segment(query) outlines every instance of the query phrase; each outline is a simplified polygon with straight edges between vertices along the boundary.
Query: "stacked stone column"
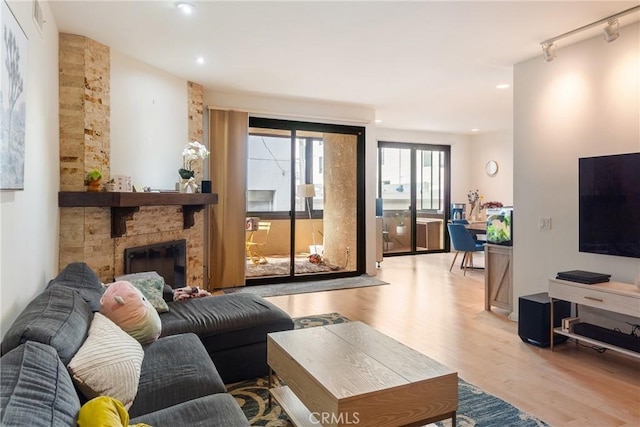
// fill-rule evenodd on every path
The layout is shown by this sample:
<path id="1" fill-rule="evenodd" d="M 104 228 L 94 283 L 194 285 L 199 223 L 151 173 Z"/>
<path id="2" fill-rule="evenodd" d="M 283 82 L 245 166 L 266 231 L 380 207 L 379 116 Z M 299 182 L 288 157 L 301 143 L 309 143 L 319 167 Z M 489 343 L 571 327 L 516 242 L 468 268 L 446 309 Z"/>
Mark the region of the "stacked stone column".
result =
<path id="1" fill-rule="evenodd" d="M 82 36 L 60 33 L 59 43 L 60 137 L 60 191 L 86 191 L 85 177 L 87 172 L 95 168 L 102 170 L 104 182 L 110 177 L 110 52 L 109 47 Z M 111 208 L 92 208 L 88 207 L 60 208 L 60 225 L 59 266 L 61 270 L 70 262 L 85 261 L 106 283 L 124 272 L 124 248 L 180 239 L 187 239 L 187 284 L 201 287 L 203 283 L 203 212 L 195 213 L 195 226 L 185 231 L 182 227 L 182 208 L 178 206 L 144 206 L 128 220 L 126 236 L 111 238 Z M 184 141 L 176 141 L 180 146 L 191 140 L 202 141 L 202 86 L 188 82 L 187 88 L 189 107 L 189 133 Z M 183 116 L 175 120 L 184 120 Z"/>

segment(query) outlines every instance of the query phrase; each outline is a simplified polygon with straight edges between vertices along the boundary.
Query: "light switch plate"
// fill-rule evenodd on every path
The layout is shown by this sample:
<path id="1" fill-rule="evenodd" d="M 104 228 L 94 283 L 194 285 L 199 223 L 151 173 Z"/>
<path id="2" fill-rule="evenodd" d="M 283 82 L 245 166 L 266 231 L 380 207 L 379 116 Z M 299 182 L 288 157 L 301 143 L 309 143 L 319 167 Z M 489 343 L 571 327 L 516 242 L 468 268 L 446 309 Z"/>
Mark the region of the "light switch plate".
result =
<path id="1" fill-rule="evenodd" d="M 551 217 L 540 217 L 539 220 L 539 229 L 544 230 L 551 230 Z"/>

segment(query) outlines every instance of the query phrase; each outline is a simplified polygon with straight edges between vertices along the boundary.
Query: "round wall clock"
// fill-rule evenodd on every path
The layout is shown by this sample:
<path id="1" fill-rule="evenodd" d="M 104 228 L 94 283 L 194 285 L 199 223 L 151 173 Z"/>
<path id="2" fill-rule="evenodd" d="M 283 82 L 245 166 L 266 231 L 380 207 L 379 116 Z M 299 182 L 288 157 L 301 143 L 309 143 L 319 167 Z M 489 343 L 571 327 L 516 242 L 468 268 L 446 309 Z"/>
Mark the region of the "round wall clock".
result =
<path id="1" fill-rule="evenodd" d="M 495 176 L 498 172 L 498 165 L 496 161 L 492 160 L 491 160 L 486 163 L 485 169 L 487 174 L 487 175 L 491 177 Z"/>

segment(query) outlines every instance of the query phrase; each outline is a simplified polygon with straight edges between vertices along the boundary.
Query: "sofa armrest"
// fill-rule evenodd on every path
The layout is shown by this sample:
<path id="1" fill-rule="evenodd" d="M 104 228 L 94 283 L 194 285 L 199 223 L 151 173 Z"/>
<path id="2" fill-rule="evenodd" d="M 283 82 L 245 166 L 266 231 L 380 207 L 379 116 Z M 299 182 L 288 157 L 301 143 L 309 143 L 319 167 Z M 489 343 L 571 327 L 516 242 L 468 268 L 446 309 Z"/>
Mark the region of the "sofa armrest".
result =
<path id="1" fill-rule="evenodd" d="M 28 341 L 4 355 L 0 361 L 1 366 L 0 373 L 0 426 L 31 426 L 35 427 L 68 426 L 76 424 L 76 415 L 80 408 L 80 401 L 68 372 L 54 348 L 44 344 L 32 341 Z"/>
<path id="2" fill-rule="evenodd" d="M 170 302 L 174 301 L 174 291 L 172 287 L 166 284 L 164 285 L 163 294 L 163 298 L 165 302 Z"/>
<path id="3" fill-rule="evenodd" d="M 162 338 L 150 344 L 144 348 L 145 354 L 143 361 L 137 395 L 129 411 L 132 418 L 207 395 L 226 392 L 226 388 L 208 354 L 196 334 L 182 334 L 169 337 Z"/>

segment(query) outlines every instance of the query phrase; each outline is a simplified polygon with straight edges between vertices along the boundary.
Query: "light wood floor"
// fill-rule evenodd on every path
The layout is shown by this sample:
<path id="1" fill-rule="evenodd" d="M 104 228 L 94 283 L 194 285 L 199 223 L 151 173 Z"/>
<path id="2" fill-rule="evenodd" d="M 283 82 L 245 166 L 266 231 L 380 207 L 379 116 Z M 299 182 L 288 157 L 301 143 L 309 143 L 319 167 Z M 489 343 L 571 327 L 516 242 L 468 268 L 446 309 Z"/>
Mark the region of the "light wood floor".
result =
<path id="1" fill-rule="evenodd" d="M 602 354 L 591 349 L 568 343 L 556 347 L 554 352 L 523 343 L 517 334 L 517 324 L 506 317 L 507 313 L 498 310 L 489 312 L 483 310 L 484 276 L 482 271 L 467 272 L 466 278 L 457 267 L 448 272 L 453 253 L 385 258 L 377 278 L 387 281 L 390 285 L 267 298 L 294 317 L 332 312 L 338 312 L 350 319 L 363 321 L 403 343 L 458 371 L 459 377 L 472 383 L 554 426 L 640 426 L 640 361 L 608 351 Z"/>

